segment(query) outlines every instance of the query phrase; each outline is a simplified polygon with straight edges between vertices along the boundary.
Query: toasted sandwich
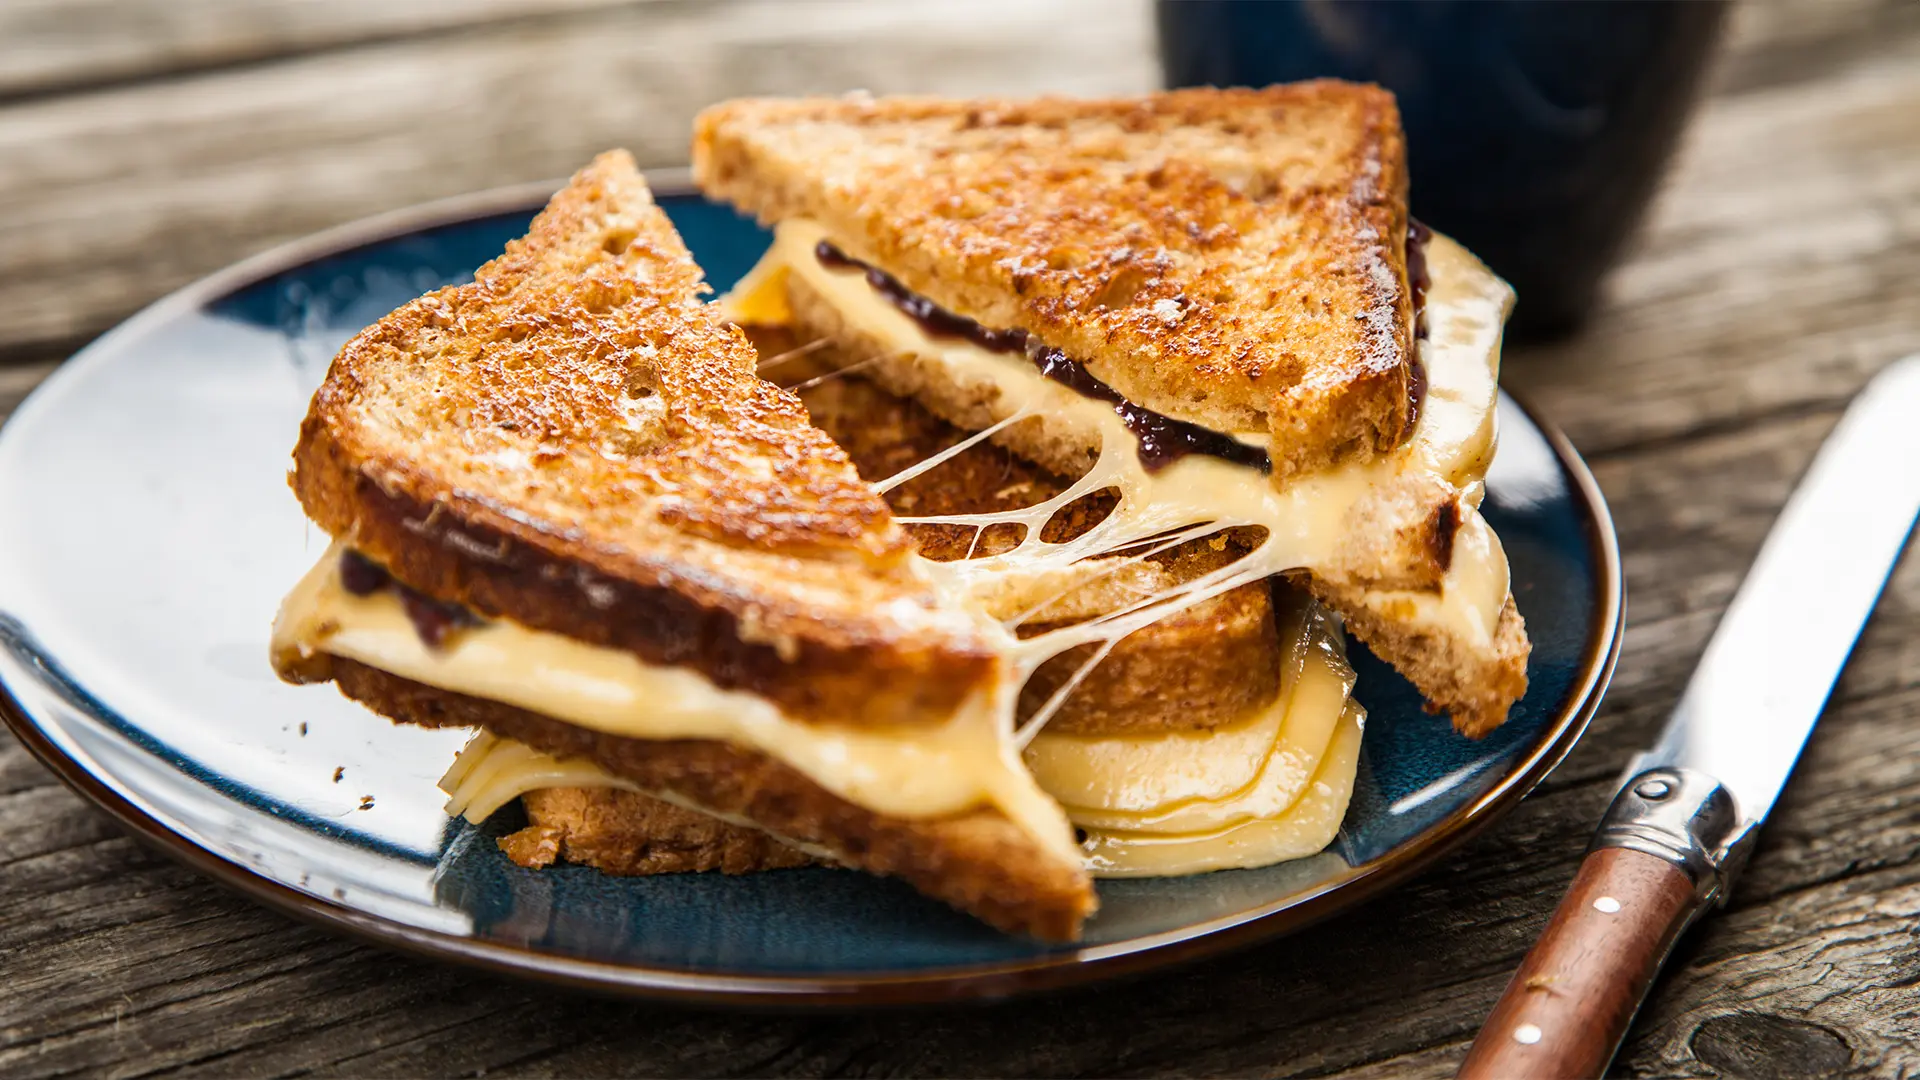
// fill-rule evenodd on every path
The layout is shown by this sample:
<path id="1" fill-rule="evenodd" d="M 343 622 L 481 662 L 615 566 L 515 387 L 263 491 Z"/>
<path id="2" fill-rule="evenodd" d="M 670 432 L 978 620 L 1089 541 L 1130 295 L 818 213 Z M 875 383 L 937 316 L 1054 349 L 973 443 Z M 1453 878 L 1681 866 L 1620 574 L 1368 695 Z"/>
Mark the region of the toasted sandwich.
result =
<path id="1" fill-rule="evenodd" d="M 1505 554 L 1478 509 L 1492 448 L 1500 333 L 1512 292 L 1461 247 L 1410 222 L 1404 144 L 1392 96 L 1372 87 L 1325 81 L 1257 90 L 1188 90 L 1116 100 L 805 99 L 732 101 L 697 118 L 693 170 L 703 188 L 775 229 L 772 248 L 729 300 L 736 320 L 788 325 L 802 341 L 826 341 L 854 372 L 1075 481 L 1066 491 L 1021 510 L 904 518 L 976 528 L 1012 523 L 1024 532 L 1019 545 L 949 576 L 980 597 L 1010 581 L 1047 578 L 1174 531 L 1241 538 L 1244 555 L 1136 606 L 1035 644 L 1035 650 L 1110 642 L 1187 606 L 1279 573 L 1296 576 L 1469 736 L 1493 730 L 1525 690 L 1528 641 L 1509 589 Z M 1105 519 L 1069 544 L 1045 544 L 1041 527 L 1065 504 L 1096 491 L 1114 492 L 1118 504 Z"/>
<path id="2" fill-rule="evenodd" d="M 1050 720 L 1025 743 L 1023 761 L 1072 820 L 1094 876 L 1159 876 L 1265 865 L 1319 851 L 1334 838 L 1351 794 L 1363 712 L 1349 697 L 1354 680 L 1335 620 L 1293 586 L 1261 580 L 1176 612 L 1125 637 L 1084 674 L 1085 646 L 1045 661 L 1027 677 L 1016 712 L 1022 728 L 1068 681 L 1077 681 Z M 713 868 L 735 873 L 796 865 L 797 853 L 764 848 L 759 837 L 656 802 L 588 762 L 559 761 L 483 734 L 444 778 L 450 810 L 480 822 L 511 800 L 522 797 L 529 825 L 501 841 L 512 859 L 533 868 L 564 860 L 623 875 Z M 965 433 L 869 383 L 834 376 L 843 369 L 828 349 L 794 349 L 779 331 L 757 331 L 771 376 L 797 385 L 814 421 L 839 441 L 864 477 L 887 478 L 962 440 Z M 987 443 L 889 489 L 885 496 L 898 512 L 974 512 L 1020 506 L 1065 490 L 1071 482 Z M 1092 618 L 1209 568 L 1227 556 L 1204 542 L 1105 567 L 1113 571 L 1065 595 L 1019 631 L 1032 636 Z M 978 535 L 938 523 L 908 528 L 923 556 L 938 561 L 991 557 L 1014 541 L 999 527 Z M 1062 543 L 1084 533 L 1111 511 L 1111 501 L 1095 494 L 1079 501 L 1048 524 L 1048 536 Z"/>
<path id="3" fill-rule="evenodd" d="M 274 628 L 273 664 L 291 682 L 333 681 L 345 694 L 402 723 L 472 727 L 570 768 L 588 764 L 648 797 L 776 836 L 801 851 L 903 880 L 1000 928 L 1050 939 L 1071 939 L 1096 902 L 1067 821 L 1018 761 L 1004 728 L 1019 690 L 1000 627 L 937 586 L 886 505 L 792 395 L 757 376 L 753 346 L 704 301 L 703 277 L 626 154 L 610 153 L 583 170 L 475 281 L 416 299 L 358 335 L 339 352 L 302 425 L 289 483 L 309 516 L 334 544 L 285 600 Z"/>
<path id="4" fill-rule="evenodd" d="M 1512 293 L 1467 252 L 1406 218 L 1404 158 L 1391 97 L 1371 88 L 1319 83 L 1257 91 L 1194 91 L 1107 102 L 745 101 L 712 109 L 697 122 L 695 174 L 706 188 L 775 227 L 773 248 L 724 305 L 737 322 L 792 331 L 769 363 L 850 373 L 895 395 L 809 372 L 801 383 L 810 410 L 886 494 L 930 559 L 966 562 L 946 579 L 1021 634 L 1019 725 L 1024 761 L 1074 821 L 1094 872 L 1118 876 L 1254 866 L 1319 850 L 1334 836 L 1351 786 L 1361 718 L 1337 627 L 1343 620 L 1470 736 L 1492 730 L 1524 691 L 1527 644 L 1498 542 L 1477 510 L 1492 448 L 1500 333 Z M 593 843 L 623 819 L 605 787 L 530 796 L 535 832 L 580 838 L 585 861 L 620 871 Z M 701 829 L 662 820 L 646 839 L 668 845 Z M 996 456 L 969 431 L 1018 452 Z M 1339 614 L 1300 599 L 1299 584 Z"/>

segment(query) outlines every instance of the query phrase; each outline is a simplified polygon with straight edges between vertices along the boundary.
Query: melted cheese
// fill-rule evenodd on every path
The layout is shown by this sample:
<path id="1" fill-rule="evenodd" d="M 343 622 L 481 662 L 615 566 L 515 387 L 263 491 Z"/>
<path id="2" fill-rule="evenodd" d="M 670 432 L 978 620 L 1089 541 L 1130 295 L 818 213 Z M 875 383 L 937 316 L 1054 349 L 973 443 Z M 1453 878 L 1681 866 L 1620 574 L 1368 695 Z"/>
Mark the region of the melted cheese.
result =
<path id="1" fill-rule="evenodd" d="M 1283 693 L 1242 721 L 1211 729 L 1193 729 L 1143 735 L 1093 736 L 1039 733 L 1024 750 L 1023 759 L 1041 787 L 1066 807 L 1069 819 L 1080 825 L 1084 815 L 1100 811 L 1147 812 L 1172 804 L 1226 798 L 1252 784 L 1275 749 L 1288 708 L 1289 695 Z"/>
<path id="2" fill-rule="evenodd" d="M 273 631 L 275 652 L 342 656 L 429 686 L 522 707 L 580 727 L 628 738 L 721 740 L 770 755 L 847 801 L 882 814 L 907 818 L 941 817 L 991 804 L 1037 840 L 1069 858 L 1075 858 L 1069 827 L 1057 805 L 1036 787 L 1005 738 L 1003 723 L 1017 688 L 999 680 L 992 694 L 967 702 L 945 725 L 882 729 L 799 722 L 758 695 L 722 688 L 692 669 L 644 664 L 636 655 L 499 620 L 459 631 L 440 648 L 425 646 L 392 591 L 353 596 L 338 582 L 341 545 L 337 542 L 285 600 Z"/>
<path id="3" fill-rule="evenodd" d="M 1026 541 L 999 556 L 931 565 L 928 571 L 961 596 L 1003 591 L 1011 575 L 1039 582 L 1090 557 L 1121 550 L 1168 530 L 1209 522 L 1216 528 L 1254 524 L 1267 530 L 1266 540 L 1249 557 L 1130 610 L 1024 640 L 1017 649 L 1027 670 L 1077 643 L 1106 642 L 1237 586 L 1288 570 L 1334 568 L 1350 533 L 1366 527 L 1367 496 L 1411 473 L 1434 477 L 1457 490 L 1462 525 L 1449 572 L 1438 591 L 1376 591 L 1368 598 L 1415 632 L 1423 626 L 1477 644 L 1491 639 L 1508 594 L 1508 568 L 1501 547 L 1478 513 L 1482 476 L 1492 454 L 1500 331 L 1512 293 L 1468 252 L 1437 235 L 1426 252 L 1433 282 L 1426 305 L 1431 337 L 1420 345 L 1428 379 L 1428 394 L 1412 437 L 1402 449 L 1375 462 L 1330 469 L 1277 488 L 1256 470 L 1197 453 L 1153 473 L 1140 465 L 1134 437 L 1112 406 L 1086 397 L 1041 375 L 1022 357 L 996 353 L 964 340 L 935 338 L 872 288 L 859 271 L 823 265 L 813 251 L 828 234 L 815 221 L 783 221 L 764 260 L 723 303 L 740 318 L 778 319 L 786 315 L 786 278 L 799 277 L 847 321 L 889 351 L 936 368 L 939 377 L 987 404 L 998 424 L 1034 422 L 1101 449 L 1096 465 L 1067 491 L 1034 507 L 996 513 L 901 519 L 908 522 L 985 526 L 1009 521 L 1025 526 Z M 1039 540 L 1041 527 L 1058 509 L 1102 487 L 1119 489 L 1122 503 L 1105 521 L 1074 541 L 1050 545 Z M 1233 433 L 1251 441 L 1262 433 Z"/>
<path id="4" fill-rule="evenodd" d="M 1277 818 L 1287 814 L 1321 770 L 1338 723 L 1348 706 L 1355 675 L 1341 652 L 1337 628 L 1317 609 L 1306 625 L 1293 629 L 1287 668 L 1274 710 L 1281 718 L 1270 744 L 1251 760 L 1257 770 L 1245 783 L 1204 796 L 1153 800 L 1143 798 L 1111 799 L 1098 803 L 1076 801 L 1049 783 L 1046 774 L 1035 772 L 1043 787 L 1065 803 L 1069 819 L 1080 828 L 1175 835 L 1210 833 L 1241 822 Z M 1136 747 L 1130 767 L 1108 768 L 1108 775 L 1131 777 L 1141 764 L 1155 760 L 1154 746 Z M 1206 758 L 1219 774 L 1242 775 L 1241 762 L 1228 760 L 1225 747 L 1219 755 Z M 1034 740 L 1034 746 L 1073 738 L 1043 734 Z M 1169 738 L 1135 739 L 1136 743 L 1151 743 Z M 1094 769 L 1104 762 L 1090 761 Z"/>
<path id="5" fill-rule="evenodd" d="M 1098 877 L 1142 877 L 1182 875 L 1228 869 L 1261 867 L 1323 851 L 1337 835 L 1351 797 L 1363 727 L 1363 712 L 1351 703 L 1339 718 L 1337 729 L 1317 772 L 1301 798 L 1286 812 L 1274 818 L 1252 820 L 1215 831 L 1172 835 L 1118 830 L 1089 829 L 1084 845 L 1092 872 Z"/>
<path id="6" fill-rule="evenodd" d="M 444 809 L 451 816 L 463 816 L 476 823 L 482 822 L 504 805 L 533 790 L 566 787 L 609 787 L 640 791 L 639 786 L 603 770 L 589 760 L 578 758 L 555 758 L 513 740 L 503 739 L 483 730 L 464 747 L 437 785 L 450 796 Z"/>

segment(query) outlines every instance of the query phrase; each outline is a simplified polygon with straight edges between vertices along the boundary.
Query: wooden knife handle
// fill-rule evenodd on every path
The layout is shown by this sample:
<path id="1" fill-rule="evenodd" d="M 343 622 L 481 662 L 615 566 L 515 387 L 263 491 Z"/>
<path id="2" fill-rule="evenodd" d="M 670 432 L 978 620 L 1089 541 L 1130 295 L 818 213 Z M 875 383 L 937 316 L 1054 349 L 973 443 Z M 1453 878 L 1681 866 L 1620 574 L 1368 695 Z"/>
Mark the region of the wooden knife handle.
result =
<path id="1" fill-rule="evenodd" d="M 1458 1074 L 1464 1080 L 1601 1077 L 1672 944 L 1705 902 L 1687 871 L 1666 859 L 1622 846 L 1591 850 L 1544 933 L 1529 952 L 1473 1044 Z"/>

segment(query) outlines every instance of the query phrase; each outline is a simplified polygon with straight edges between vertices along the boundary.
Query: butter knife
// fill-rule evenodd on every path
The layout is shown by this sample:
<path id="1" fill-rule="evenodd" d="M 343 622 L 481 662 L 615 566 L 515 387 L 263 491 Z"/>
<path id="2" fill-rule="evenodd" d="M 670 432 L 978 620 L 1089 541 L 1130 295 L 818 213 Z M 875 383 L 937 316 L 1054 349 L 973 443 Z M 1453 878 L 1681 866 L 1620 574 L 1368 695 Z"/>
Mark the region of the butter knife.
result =
<path id="1" fill-rule="evenodd" d="M 1720 623 L 1658 742 L 1631 762 L 1566 896 L 1482 1028 L 1458 1074 L 1461 1078 L 1600 1077 L 1676 939 L 1709 905 L 1724 902 L 1906 543 L 1920 505 L 1920 354 L 1885 368 L 1852 402 L 1790 498 Z"/>

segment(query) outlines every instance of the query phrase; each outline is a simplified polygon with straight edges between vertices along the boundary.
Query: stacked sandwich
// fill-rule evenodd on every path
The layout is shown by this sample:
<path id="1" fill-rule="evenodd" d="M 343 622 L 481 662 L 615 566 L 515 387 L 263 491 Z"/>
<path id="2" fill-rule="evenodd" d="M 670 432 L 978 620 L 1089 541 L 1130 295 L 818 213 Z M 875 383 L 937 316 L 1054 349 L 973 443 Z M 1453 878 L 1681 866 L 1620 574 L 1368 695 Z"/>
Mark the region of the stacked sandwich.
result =
<path id="1" fill-rule="evenodd" d="M 1492 442 L 1499 336 L 1511 293 L 1464 250 L 1407 219 L 1405 154 L 1391 97 L 1371 88 L 1320 82 L 1258 91 L 1184 91 L 1116 101 L 803 100 L 730 102 L 700 117 L 693 151 L 698 181 L 775 230 L 764 261 L 722 304 L 703 304 L 700 273 L 624 154 L 597 160 L 475 282 L 416 300 L 347 344 L 315 399 L 296 450 L 294 491 L 336 544 L 287 600 L 276 628 L 275 665 L 291 680 L 325 680 L 398 721 L 482 728 L 443 783 L 471 819 L 521 797 L 531 823 L 502 844 L 531 867 L 566 858 L 617 873 L 766 869 L 819 859 L 896 877 L 1008 931 L 1070 940 L 1095 905 L 1089 874 L 1165 874 L 1269 864 L 1326 847 L 1343 817 L 1362 732 L 1341 625 L 1401 671 L 1468 736 L 1492 730 L 1524 691 L 1527 644 L 1498 542 L 1476 510 Z"/>

